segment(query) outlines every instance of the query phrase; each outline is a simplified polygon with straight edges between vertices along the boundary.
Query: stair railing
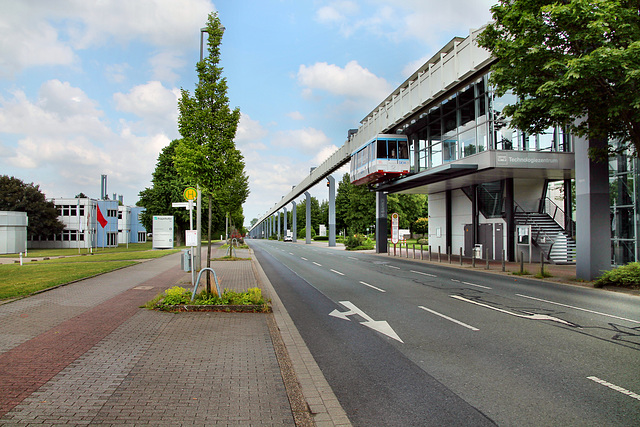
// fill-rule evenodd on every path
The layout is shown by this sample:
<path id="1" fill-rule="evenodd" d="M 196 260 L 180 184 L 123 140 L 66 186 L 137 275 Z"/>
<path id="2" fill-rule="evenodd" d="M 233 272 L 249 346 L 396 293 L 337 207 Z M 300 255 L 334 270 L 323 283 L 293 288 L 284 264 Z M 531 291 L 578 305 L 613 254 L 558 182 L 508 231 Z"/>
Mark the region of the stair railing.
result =
<path id="1" fill-rule="evenodd" d="M 518 213 L 518 210 L 525 214 L 525 225 L 531 225 L 532 233 L 535 232 L 535 236 L 530 236 L 534 244 L 540 248 L 540 239 L 541 235 L 545 242 L 545 243 L 549 242 L 549 247 L 546 253 L 547 260 L 551 258 L 548 258 L 555 241 L 552 237 L 545 233 L 541 226 L 535 221 L 534 216 L 531 212 L 525 211 L 518 203 L 514 201 L 515 209 L 515 213 Z"/>

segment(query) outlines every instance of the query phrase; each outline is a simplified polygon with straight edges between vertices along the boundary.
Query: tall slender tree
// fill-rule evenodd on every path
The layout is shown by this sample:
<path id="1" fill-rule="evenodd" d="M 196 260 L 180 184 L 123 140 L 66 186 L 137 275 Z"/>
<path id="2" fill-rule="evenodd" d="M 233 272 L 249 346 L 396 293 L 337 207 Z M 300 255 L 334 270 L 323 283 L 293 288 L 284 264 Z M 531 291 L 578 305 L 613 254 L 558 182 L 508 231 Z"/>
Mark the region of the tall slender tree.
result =
<path id="1" fill-rule="evenodd" d="M 204 31 L 208 33 L 207 44 L 208 54 L 196 67 L 199 79 L 193 96 L 186 90 L 182 89 L 179 104 L 179 129 L 183 139 L 176 149 L 175 165 L 178 171 L 188 182 L 199 186 L 205 194 L 209 194 L 209 222 L 212 217 L 212 203 L 215 198 L 220 198 L 226 185 L 243 174 L 244 167 L 243 158 L 240 152 L 235 146 L 234 140 L 240 116 L 240 108 L 230 109 L 229 104 L 226 79 L 222 75 L 223 70 L 220 64 L 220 48 L 224 30 L 217 13 L 211 13 Z M 211 252 L 211 239 L 209 235 L 207 265 L 210 266 Z M 211 233 L 211 222 L 207 228 Z"/>

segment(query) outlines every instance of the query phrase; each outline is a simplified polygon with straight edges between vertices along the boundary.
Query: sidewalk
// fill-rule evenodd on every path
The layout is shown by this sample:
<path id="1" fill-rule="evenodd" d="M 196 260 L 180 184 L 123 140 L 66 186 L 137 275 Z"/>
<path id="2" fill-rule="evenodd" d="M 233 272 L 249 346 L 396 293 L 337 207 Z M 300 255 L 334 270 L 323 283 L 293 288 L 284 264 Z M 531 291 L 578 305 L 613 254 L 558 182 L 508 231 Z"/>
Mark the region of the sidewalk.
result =
<path id="1" fill-rule="evenodd" d="M 180 254 L 174 254 L 62 287 L 0 306 L 0 385 L 0 426 L 43 425 L 327 425 L 349 425 L 348 420 L 259 265 L 256 261 L 215 261 L 211 264 L 221 281 L 221 287 L 240 290 L 258 285 L 273 304 L 274 314 L 248 313 L 164 313 L 139 308 L 157 294 L 174 285 L 190 287 L 191 274 L 180 270 Z M 250 251 L 238 251 L 238 257 L 250 257 Z M 224 256 L 225 250 L 219 250 L 213 257 Z"/>

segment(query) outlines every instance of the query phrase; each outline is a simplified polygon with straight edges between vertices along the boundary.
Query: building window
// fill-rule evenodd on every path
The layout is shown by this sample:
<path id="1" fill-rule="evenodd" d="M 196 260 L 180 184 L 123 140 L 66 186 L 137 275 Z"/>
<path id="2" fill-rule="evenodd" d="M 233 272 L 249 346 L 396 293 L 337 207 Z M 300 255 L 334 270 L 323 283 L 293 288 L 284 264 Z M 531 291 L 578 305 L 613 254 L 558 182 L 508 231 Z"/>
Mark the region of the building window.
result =
<path id="1" fill-rule="evenodd" d="M 145 243 L 146 241 L 146 232 L 138 232 L 138 243 Z"/>

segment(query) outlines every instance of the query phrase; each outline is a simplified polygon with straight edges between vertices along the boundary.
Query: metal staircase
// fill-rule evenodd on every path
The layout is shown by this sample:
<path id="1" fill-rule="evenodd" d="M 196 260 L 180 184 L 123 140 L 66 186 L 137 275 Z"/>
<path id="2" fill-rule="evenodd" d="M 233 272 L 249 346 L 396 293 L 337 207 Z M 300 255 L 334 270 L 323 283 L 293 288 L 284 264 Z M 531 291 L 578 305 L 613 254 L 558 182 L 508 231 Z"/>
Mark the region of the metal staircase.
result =
<path id="1" fill-rule="evenodd" d="M 576 243 L 574 239 L 566 233 L 564 229 L 547 213 L 540 213 L 517 211 L 515 214 L 515 222 L 519 225 L 531 225 L 532 243 L 540 249 L 543 253 L 547 254 L 547 259 L 551 262 L 557 264 L 576 264 Z"/>

